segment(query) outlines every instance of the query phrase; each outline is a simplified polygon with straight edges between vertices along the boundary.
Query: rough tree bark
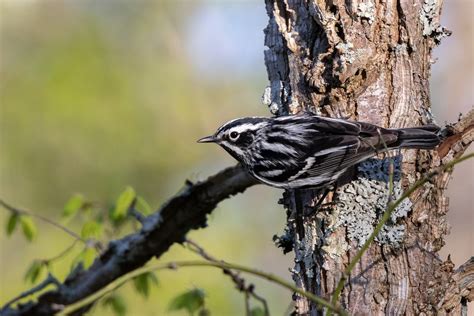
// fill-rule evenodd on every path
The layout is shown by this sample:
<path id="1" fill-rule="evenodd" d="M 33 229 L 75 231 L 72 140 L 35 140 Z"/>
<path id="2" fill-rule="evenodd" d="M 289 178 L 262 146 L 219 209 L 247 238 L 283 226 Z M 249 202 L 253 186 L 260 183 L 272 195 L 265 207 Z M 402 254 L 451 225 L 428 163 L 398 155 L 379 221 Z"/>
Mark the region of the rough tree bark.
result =
<path id="1" fill-rule="evenodd" d="M 265 91 L 263 100 L 273 114 L 295 114 L 302 111 L 309 111 L 325 116 L 349 118 L 389 127 L 419 126 L 434 121 L 430 112 L 429 83 L 432 50 L 448 32 L 439 23 L 442 0 L 265 0 L 269 21 L 265 33 L 265 59 L 270 85 Z M 379 315 L 460 314 L 467 301 L 472 298 L 472 291 L 462 289 L 450 260 L 442 262 L 436 252 L 444 245 L 443 239 L 448 229 L 446 219 L 448 201 L 445 194 L 450 175 L 441 175 L 419 190 L 393 214 L 391 221 L 363 257 L 346 284 L 340 302 L 353 315 Z M 277 238 L 277 244 L 287 251 L 294 251 L 295 265 L 292 271 L 293 278 L 299 287 L 326 298 L 332 294 L 344 268 L 371 232 L 387 202 L 387 161 L 371 160 L 357 169 L 357 180 L 339 187 L 326 201 L 338 202 L 308 217 L 317 198 L 318 192 L 286 192 L 282 200 L 287 210 L 288 220 L 284 235 Z M 442 146 L 436 151 L 403 151 L 396 157 L 395 184 L 395 197 L 427 171 L 460 155 L 473 138 L 471 125 L 463 137 L 451 140 L 456 146 Z M 296 314 L 317 315 L 316 307 L 306 298 L 295 295 Z"/>

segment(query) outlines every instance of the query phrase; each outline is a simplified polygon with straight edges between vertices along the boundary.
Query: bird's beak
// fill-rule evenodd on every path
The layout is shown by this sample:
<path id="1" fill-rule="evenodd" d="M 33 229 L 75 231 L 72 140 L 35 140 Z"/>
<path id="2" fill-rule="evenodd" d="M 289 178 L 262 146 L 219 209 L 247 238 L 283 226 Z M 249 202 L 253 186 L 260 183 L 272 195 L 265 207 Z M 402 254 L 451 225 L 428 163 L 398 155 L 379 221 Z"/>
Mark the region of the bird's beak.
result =
<path id="1" fill-rule="evenodd" d="M 209 136 L 202 138 L 197 141 L 199 143 L 206 143 L 217 142 L 217 138 L 214 136 Z"/>

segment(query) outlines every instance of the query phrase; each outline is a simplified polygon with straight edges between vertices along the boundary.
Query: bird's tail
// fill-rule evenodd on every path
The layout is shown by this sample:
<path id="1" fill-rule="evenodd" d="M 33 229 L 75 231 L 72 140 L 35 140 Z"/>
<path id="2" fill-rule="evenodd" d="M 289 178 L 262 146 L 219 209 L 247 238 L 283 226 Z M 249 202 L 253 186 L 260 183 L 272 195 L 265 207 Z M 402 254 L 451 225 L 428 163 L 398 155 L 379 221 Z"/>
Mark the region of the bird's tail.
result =
<path id="1" fill-rule="evenodd" d="M 425 149 L 432 149 L 438 145 L 442 141 L 438 135 L 440 128 L 435 125 L 427 125 L 419 127 L 414 128 L 410 128 L 390 129 L 398 134 L 398 138 L 397 143 L 395 147 L 402 148 Z"/>

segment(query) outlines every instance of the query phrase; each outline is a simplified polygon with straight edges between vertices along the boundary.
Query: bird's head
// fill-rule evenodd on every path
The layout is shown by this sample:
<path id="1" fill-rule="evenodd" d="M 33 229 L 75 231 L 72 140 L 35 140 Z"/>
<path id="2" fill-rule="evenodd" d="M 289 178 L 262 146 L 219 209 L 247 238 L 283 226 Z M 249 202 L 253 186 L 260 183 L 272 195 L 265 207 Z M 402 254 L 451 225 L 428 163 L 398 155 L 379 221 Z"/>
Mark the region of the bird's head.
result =
<path id="1" fill-rule="evenodd" d="M 213 135 L 202 138 L 197 141 L 200 143 L 217 143 L 233 156 L 236 159 L 242 162 L 246 162 L 251 155 L 250 148 L 257 136 L 258 132 L 269 124 L 269 119 L 262 117 L 250 117 L 246 118 L 241 118 L 230 121 L 221 126 Z"/>

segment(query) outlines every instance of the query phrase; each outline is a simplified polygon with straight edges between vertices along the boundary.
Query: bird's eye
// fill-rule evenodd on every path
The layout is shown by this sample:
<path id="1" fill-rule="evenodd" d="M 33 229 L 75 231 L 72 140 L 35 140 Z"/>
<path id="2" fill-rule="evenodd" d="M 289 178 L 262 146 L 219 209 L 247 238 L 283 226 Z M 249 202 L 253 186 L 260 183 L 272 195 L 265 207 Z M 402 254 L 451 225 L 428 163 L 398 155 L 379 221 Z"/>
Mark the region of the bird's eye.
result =
<path id="1" fill-rule="evenodd" d="M 235 141 L 238 139 L 239 135 L 239 133 L 235 131 L 232 131 L 229 135 L 230 140 Z"/>

